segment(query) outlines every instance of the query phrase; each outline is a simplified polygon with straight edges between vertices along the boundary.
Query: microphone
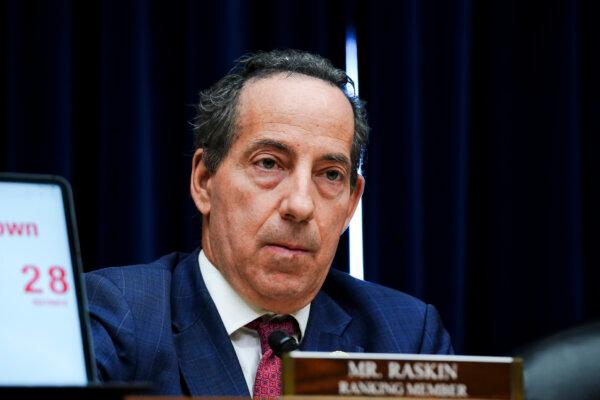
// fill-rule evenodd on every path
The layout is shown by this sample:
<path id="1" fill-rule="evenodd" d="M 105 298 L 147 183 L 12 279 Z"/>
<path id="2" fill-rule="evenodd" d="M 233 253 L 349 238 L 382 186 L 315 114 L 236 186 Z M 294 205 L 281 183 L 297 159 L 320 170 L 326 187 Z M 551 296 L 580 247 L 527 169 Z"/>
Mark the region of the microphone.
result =
<path id="1" fill-rule="evenodd" d="M 296 339 L 292 336 L 285 332 L 281 330 L 275 330 L 269 335 L 268 340 L 269 345 L 272 350 L 277 357 L 281 358 L 283 353 L 287 353 L 298 349 L 299 345 Z"/>

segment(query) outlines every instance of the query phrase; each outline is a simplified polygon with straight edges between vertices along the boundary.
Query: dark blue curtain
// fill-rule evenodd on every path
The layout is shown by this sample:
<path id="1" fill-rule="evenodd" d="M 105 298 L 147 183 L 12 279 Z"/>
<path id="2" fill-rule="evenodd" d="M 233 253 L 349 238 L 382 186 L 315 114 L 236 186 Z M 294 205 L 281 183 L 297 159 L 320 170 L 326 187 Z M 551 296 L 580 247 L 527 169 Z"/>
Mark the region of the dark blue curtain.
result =
<path id="1" fill-rule="evenodd" d="M 289 46 L 322 54 L 343 68 L 346 28 L 354 27 L 358 38 L 361 97 L 365 98 L 373 130 L 366 169 L 367 187 L 364 200 L 366 278 L 417 295 L 438 307 L 460 353 L 505 354 L 520 345 L 565 327 L 600 316 L 600 303 L 596 295 L 600 261 L 600 185 L 599 92 L 598 17 L 589 1 L 476 2 L 472 0 L 435 1 L 407 0 L 392 2 L 294 1 L 48 1 L 5 0 L 0 5 L 0 171 L 61 174 L 73 184 L 85 269 L 144 262 L 174 250 L 188 251 L 199 245 L 199 219 L 187 192 L 192 149 L 190 124 L 198 92 L 223 76 L 236 58 L 248 51 Z M 335 267 L 346 269 L 347 245 L 343 240 Z"/>
<path id="2" fill-rule="evenodd" d="M 458 348 L 473 353 L 506 353 L 519 344 L 600 314 L 597 297 L 599 220 L 596 208 L 600 184 L 598 125 L 598 32 L 590 4 L 576 1 L 500 2 L 461 2 L 404 1 L 362 7 L 358 24 L 362 95 L 368 100 L 373 133 L 367 169 L 368 190 L 365 195 L 367 278 L 411 292 L 439 306 Z"/>

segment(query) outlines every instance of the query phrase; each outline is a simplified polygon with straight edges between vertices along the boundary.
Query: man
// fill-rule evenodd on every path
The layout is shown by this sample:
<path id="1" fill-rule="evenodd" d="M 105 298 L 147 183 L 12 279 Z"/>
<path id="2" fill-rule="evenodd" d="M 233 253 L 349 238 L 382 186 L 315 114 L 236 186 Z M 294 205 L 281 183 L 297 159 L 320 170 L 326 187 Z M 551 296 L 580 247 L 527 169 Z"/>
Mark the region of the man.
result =
<path id="1" fill-rule="evenodd" d="M 300 350 L 362 352 L 451 353 L 452 347 L 435 309 L 405 294 L 358 280 L 330 268 L 341 233 L 346 229 L 362 193 L 365 179 L 357 173 L 367 136 L 366 116 L 359 100 L 345 90 L 350 78 L 319 56 L 288 50 L 250 55 L 240 59 L 230 73 L 201 95 L 195 131 L 197 148 L 193 157 L 190 188 L 193 199 L 202 216 L 202 250 L 188 255 L 173 253 L 150 264 L 100 270 L 86 275 L 96 359 L 101 380 L 153 381 L 159 394 L 262 396 L 266 381 L 275 396 L 280 389 L 279 376 L 269 383 L 264 372 L 280 366 L 265 342 L 265 332 L 283 326 L 300 341 Z"/>

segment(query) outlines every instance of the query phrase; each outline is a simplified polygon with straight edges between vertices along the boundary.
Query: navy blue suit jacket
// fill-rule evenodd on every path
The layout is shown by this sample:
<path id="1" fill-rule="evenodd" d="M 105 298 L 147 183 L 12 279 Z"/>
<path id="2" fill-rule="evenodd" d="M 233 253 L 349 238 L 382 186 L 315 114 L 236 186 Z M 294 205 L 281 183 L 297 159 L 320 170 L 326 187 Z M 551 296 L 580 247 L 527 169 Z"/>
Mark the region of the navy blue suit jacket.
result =
<path id="1" fill-rule="evenodd" d="M 250 396 L 232 344 L 201 276 L 198 264 L 198 250 L 190 254 L 172 253 L 150 264 L 104 269 L 85 274 L 95 354 L 99 377 L 104 381 L 149 381 L 154 383 L 157 394 L 173 394 Z M 450 339 L 433 307 L 400 292 L 355 279 L 344 273 L 331 270 L 321 290 L 312 303 L 306 332 L 301 344 L 301 350 L 322 351 L 406 353 L 453 353 Z"/>

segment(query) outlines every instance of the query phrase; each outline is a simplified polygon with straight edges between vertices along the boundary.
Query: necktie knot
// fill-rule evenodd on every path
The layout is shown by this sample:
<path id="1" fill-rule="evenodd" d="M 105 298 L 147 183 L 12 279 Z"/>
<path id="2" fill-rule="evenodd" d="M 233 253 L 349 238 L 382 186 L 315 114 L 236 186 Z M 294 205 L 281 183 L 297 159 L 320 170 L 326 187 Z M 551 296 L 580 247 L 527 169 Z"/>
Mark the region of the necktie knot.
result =
<path id="1" fill-rule="evenodd" d="M 299 330 L 296 320 L 290 316 L 283 316 L 269 319 L 270 318 L 260 317 L 247 324 L 246 327 L 257 331 L 260 339 L 261 347 L 261 353 L 263 354 L 270 349 L 268 342 L 268 339 L 271 333 L 278 330 L 286 332 L 290 336 L 296 335 Z"/>

